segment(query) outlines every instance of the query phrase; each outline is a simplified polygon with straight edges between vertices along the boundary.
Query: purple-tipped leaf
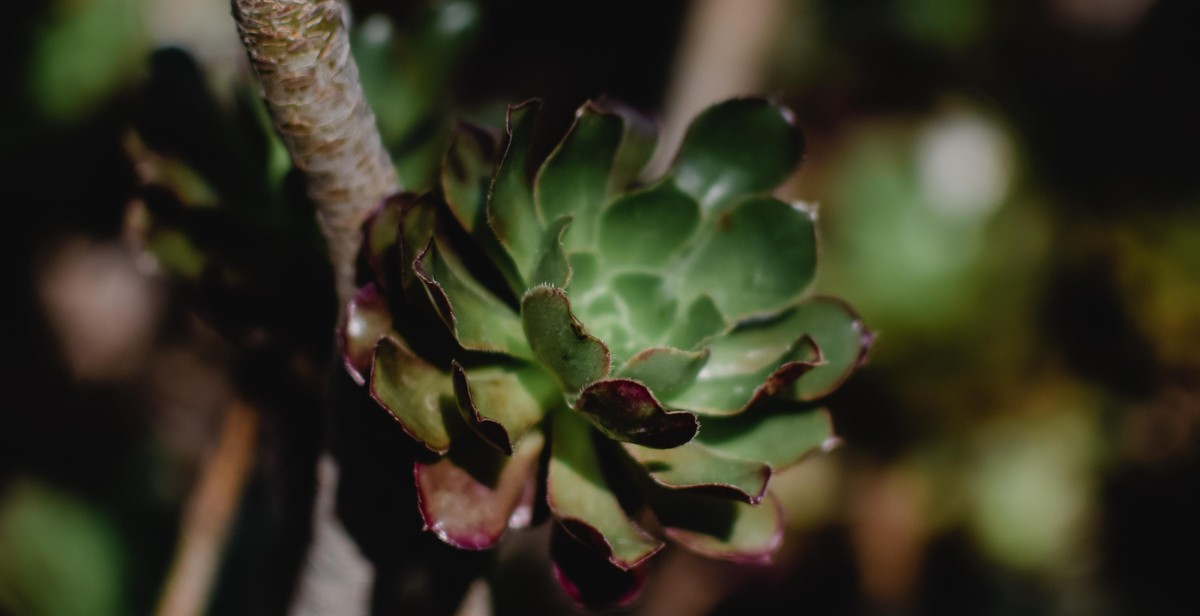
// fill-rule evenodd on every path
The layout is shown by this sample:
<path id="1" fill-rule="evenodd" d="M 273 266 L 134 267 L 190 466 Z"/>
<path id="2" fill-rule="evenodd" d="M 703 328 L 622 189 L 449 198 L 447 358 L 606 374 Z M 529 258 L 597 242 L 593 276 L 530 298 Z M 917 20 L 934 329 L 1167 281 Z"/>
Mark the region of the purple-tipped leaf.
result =
<path id="1" fill-rule="evenodd" d="M 574 406 L 578 412 L 609 438 L 620 441 L 660 449 L 677 447 L 692 440 L 699 429 L 699 422 L 694 414 L 684 411 L 666 411 L 644 384 L 626 379 L 613 379 L 596 382 L 584 389 Z"/>
<path id="2" fill-rule="evenodd" d="M 621 570 L 629 571 L 657 552 L 664 544 L 650 536 L 630 519 L 607 484 L 593 443 L 591 429 L 587 422 L 572 411 L 562 410 L 554 414 L 550 461 L 547 475 L 547 500 L 552 516 L 577 539 L 585 543 Z"/>
<path id="3" fill-rule="evenodd" d="M 341 330 L 343 362 L 349 375 L 360 385 L 365 384 L 375 353 L 376 345 L 380 339 L 392 332 L 392 318 L 389 305 L 374 283 L 369 283 L 359 289 L 347 305 L 345 320 Z"/>
<path id="4" fill-rule="evenodd" d="M 522 439 L 511 457 L 507 457 L 479 439 L 464 437 L 456 439 L 450 454 L 431 464 L 417 462 L 414 469 L 419 509 L 426 528 L 450 545 L 463 549 L 478 550 L 493 547 L 506 529 L 526 494 L 530 479 L 534 476 L 544 441 L 542 435 L 535 431 L 528 434 Z"/>
<path id="5" fill-rule="evenodd" d="M 591 609 L 599 609 L 628 606 L 637 598 L 644 584 L 645 575 L 642 567 L 627 570 L 616 567 L 599 555 L 589 546 L 583 544 L 557 525 L 551 530 L 550 553 L 555 578 L 569 598 L 580 607 Z"/>

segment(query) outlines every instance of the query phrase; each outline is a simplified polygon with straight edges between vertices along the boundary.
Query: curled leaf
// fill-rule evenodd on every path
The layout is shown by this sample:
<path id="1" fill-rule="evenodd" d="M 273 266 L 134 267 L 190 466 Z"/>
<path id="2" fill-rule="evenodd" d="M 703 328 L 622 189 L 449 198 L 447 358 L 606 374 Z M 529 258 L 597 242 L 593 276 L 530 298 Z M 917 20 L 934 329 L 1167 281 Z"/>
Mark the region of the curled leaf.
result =
<path id="1" fill-rule="evenodd" d="M 663 408 L 644 384 L 627 379 L 614 379 L 595 382 L 583 390 L 575 404 L 575 409 L 603 433 L 614 440 L 662 449 L 677 447 L 690 441 L 696 434 L 699 428 L 699 422 L 694 414 L 684 411 L 668 411 Z"/>
<path id="2" fill-rule="evenodd" d="M 555 578 L 569 598 L 581 607 L 595 609 L 627 606 L 638 596 L 644 584 L 645 576 L 643 568 L 638 567 L 627 570 L 615 566 L 558 526 L 554 527 L 550 541 L 550 553 Z"/>
<path id="3" fill-rule="evenodd" d="M 760 505 L 750 505 L 743 502 L 687 491 L 671 491 L 660 489 L 651 499 L 652 507 L 667 537 L 686 549 L 707 557 L 748 564 L 768 564 L 782 543 L 784 527 L 784 517 L 780 502 L 769 492 Z"/>
<path id="4" fill-rule="evenodd" d="M 383 337 L 392 331 L 392 318 L 388 302 L 380 293 L 374 283 L 369 283 L 359 289 L 347 305 L 345 320 L 341 330 L 343 353 L 343 362 L 350 376 L 360 385 L 364 384 L 374 358 L 376 344 Z"/>
<path id="5" fill-rule="evenodd" d="M 707 210 L 715 209 L 743 195 L 768 193 L 788 177 L 799 163 L 804 151 L 804 141 L 789 110 L 764 99 L 745 98 L 731 100 L 713 105 L 699 115 L 689 127 L 670 174 L 681 189 L 691 195 Z"/>
<path id="6" fill-rule="evenodd" d="M 439 239 L 433 238 L 414 263 L 413 269 L 424 285 L 436 309 L 461 345 L 466 349 L 504 353 L 519 357 L 531 357 L 519 320 L 510 308 L 471 278 L 457 258 Z"/>
<path id="7" fill-rule="evenodd" d="M 450 378 L 407 350 L 398 341 L 385 336 L 378 343 L 370 376 L 370 395 L 397 420 L 406 433 L 434 453 L 443 454 L 450 448 L 451 438 L 462 424 L 453 401 Z"/>
<path id="8" fill-rule="evenodd" d="M 561 394 L 546 374 L 535 366 L 495 366 L 465 370 L 456 360 L 452 367 L 454 387 L 460 410 L 468 424 L 482 437 L 507 455 L 512 455 L 516 444 L 539 422 Z"/>
<path id="9" fill-rule="evenodd" d="M 607 186 L 616 154 L 622 139 L 624 123 L 620 116 L 605 112 L 589 101 L 578 110 L 574 124 L 568 133 L 544 162 L 536 177 L 535 198 L 545 221 L 552 221 L 564 216 L 573 216 L 577 223 L 566 239 L 566 246 L 575 250 L 592 246 L 597 216 L 607 197 Z"/>
<path id="10" fill-rule="evenodd" d="M 729 497 L 754 505 L 759 504 L 765 494 L 772 469 L 766 464 L 728 457 L 695 442 L 691 442 L 672 449 L 654 449 L 631 444 L 624 444 L 625 451 L 641 465 L 651 478 L 662 487 L 677 489 L 696 489 Z"/>
<path id="11" fill-rule="evenodd" d="M 805 335 L 799 339 L 780 357 L 751 372 L 728 371 L 726 365 L 710 360 L 691 385 L 678 394 L 668 399 L 671 404 L 706 415 L 734 415 L 783 391 L 798 379 L 823 363 L 820 350 L 809 336 Z"/>
<path id="12" fill-rule="evenodd" d="M 547 500 L 550 510 L 559 523 L 576 538 L 602 554 L 612 564 L 624 571 L 632 569 L 661 549 L 663 544 L 648 535 L 630 519 L 607 484 L 591 436 L 591 428 L 581 417 L 570 411 L 563 410 L 554 415 L 550 460 L 547 475 Z"/>
<path id="13" fill-rule="evenodd" d="M 490 189 L 487 213 L 488 222 L 500 242 L 512 257 L 521 276 L 528 282 L 541 244 L 543 229 L 534 201 L 529 173 L 529 151 L 537 115 L 540 108 L 540 100 L 509 107 L 507 119 L 505 152 L 493 179 Z"/>
<path id="14" fill-rule="evenodd" d="M 775 469 L 782 469 L 795 464 L 814 452 L 828 448 L 837 443 L 829 413 L 826 409 L 807 406 L 784 400 L 774 400 L 753 411 L 732 417 L 706 418 L 697 440 L 705 446 L 726 456 L 763 462 Z"/>
<path id="15" fill-rule="evenodd" d="M 521 313 L 523 328 L 533 355 L 541 365 L 557 376 L 567 393 L 572 394 L 588 384 L 608 375 L 611 360 L 608 349 L 601 341 L 587 333 L 583 326 L 572 314 L 569 299 L 560 288 L 541 286 L 530 290 L 523 299 Z"/>
<path id="16" fill-rule="evenodd" d="M 526 488 L 536 469 L 544 439 L 539 432 L 530 432 L 518 445 L 510 458 L 475 437 L 458 437 L 448 455 L 431 464 L 417 462 L 414 469 L 419 509 L 426 529 L 432 531 L 444 542 L 462 549 L 480 550 L 494 546 L 509 525 L 510 520 L 526 492 Z"/>
<path id="17" fill-rule="evenodd" d="M 442 192 L 449 210 L 466 231 L 474 234 L 486 225 L 486 211 L 487 195 L 493 169 L 496 163 L 496 145 L 494 136 L 482 128 L 471 124 L 461 123 L 455 127 L 452 139 L 443 157 L 439 179 Z"/>

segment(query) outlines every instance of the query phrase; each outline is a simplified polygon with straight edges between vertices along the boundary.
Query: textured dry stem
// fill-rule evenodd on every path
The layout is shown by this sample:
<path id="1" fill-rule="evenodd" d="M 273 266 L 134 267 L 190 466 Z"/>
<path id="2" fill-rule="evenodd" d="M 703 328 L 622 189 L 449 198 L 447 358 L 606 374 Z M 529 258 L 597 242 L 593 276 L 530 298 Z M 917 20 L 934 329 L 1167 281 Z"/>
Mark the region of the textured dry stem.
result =
<path id="1" fill-rule="evenodd" d="M 359 83 L 358 69 L 351 55 L 341 0 L 232 0 L 233 10 L 240 34 L 276 126 L 296 165 L 306 174 L 308 194 L 318 207 L 318 221 L 328 243 L 339 297 L 343 307 L 354 291 L 356 256 L 361 243 L 360 227 L 373 205 L 399 188 L 395 173 Z"/>

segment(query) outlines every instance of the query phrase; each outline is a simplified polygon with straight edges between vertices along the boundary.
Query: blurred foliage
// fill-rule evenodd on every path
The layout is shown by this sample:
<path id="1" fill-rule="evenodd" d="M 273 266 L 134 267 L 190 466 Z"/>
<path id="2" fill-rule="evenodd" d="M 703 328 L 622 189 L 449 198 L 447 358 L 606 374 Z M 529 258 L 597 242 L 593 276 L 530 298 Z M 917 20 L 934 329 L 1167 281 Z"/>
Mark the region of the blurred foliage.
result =
<path id="1" fill-rule="evenodd" d="M 11 483 L 0 495 L 0 611 L 15 616 L 100 616 L 125 614 L 122 593 L 124 552 L 120 541 L 111 523 L 94 509 L 70 494 L 29 480 Z"/>
<path id="2" fill-rule="evenodd" d="M 747 573 L 665 558 L 662 588 L 648 587 L 647 610 L 668 586 L 684 588 L 711 613 L 738 613 L 799 604 L 816 613 L 1196 614 L 1191 558 L 1200 546 L 1200 249 L 1200 86 L 1195 68 L 1200 4 L 1186 0 L 804 0 L 784 4 L 762 88 L 793 108 L 808 137 L 807 161 L 787 195 L 818 203 L 823 261 L 818 290 L 850 297 L 880 336 L 869 365 L 828 402 L 845 447 L 832 458 L 779 475 L 776 485 L 792 516 L 779 563 Z M 204 432 L 160 427 L 169 413 L 142 375 L 100 384 L 74 381 L 39 298 L 38 266 L 62 236 L 82 233 L 106 242 L 137 229 L 163 271 L 178 275 L 158 340 L 187 346 L 212 324 L 239 350 L 235 381 L 276 402 L 264 450 L 214 604 L 223 613 L 279 613 L 298 544 L 307 520 L 277 513 L 304 501 L 305 480 L 280 468 L 305 468 L 315 448 L 313 398 L 335 311 L 310 207 L 243 73 L 174 32 L 232 30 L 225 2 L 213 1 L 203 23 L 173 24 L 165 0 L 59 0 L 13 5 L 13 32 L 0 63 L 6 94 L 2 156 L 13 177 L 6 261 L 16 310 L 10 345 L 21 360 L 4 377 L 16 401 L 0 439 L 0 612 L 55 615 L 80 603 L 92 613 L 151 605 L 175 529 L 142 509 L 154 482 L 127 482 L 128 465 L 153 476 L 163 459 L 128 452 L 202 440 Z M 545 134 L 562 134 L 582 100 L 606 93 L 642 108 L 659 108 L 687 2 L 614 1 L 587 12 L 557 1 L 405 3 L 357 0 L 354 42 L 368 94 L 407 187 L 426 186 L 453 120 L 462 115 L 496 124 L 503 102 L 545 96 Z M 563 613 L 549 580 L 524 548 L 502 549 L 498 613 Z M 426 570 L 394 566 L 395 584 L 378 591 L 380 605 L 439 587 Z M 278 573 L 253 589 L 232 579 L 248 562 Z M 408 510 L 413 495 L 359 491 Z M 412 515 L 380 520 L 386 530 L 420 528 Z M 375 478 L 403 482 L 372 458 Z M 385 445 L 384 424 L 367 424 Z M 552 144 L 538 136 L 535 158 Z"/>

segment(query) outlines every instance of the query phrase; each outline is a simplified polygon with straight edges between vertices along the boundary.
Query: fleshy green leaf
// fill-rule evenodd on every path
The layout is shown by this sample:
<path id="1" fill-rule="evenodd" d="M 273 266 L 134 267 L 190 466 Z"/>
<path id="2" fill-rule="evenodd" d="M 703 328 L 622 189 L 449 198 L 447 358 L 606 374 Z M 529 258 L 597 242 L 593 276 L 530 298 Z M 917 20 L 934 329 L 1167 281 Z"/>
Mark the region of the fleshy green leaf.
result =
<path id="1" fill-rule="evenodd" d="M 746 460 L 761 461 L 776 469 L 782 469 L 794 464 L 815 451 L 829 448 L 838 442 L 827 409 L 808 407 L 780 400 L 769 403 L 762 408 L 735 417 L 723 418 L 706 418 L 697 440 L 706 446 L 725 455 Z"/>
<path id="2" fill-rule="evenodd" d="M 535 366 L 492 366 L 465 370 L 455 361 L 452 367 L 454 387 L 460 410 L 468 424 L 482 437 L 506 454 L 512 455 L 516 444 L 541 420 L 549 408 L 557 402 L 561 404 L 561 394 L 548 375 Z"/>
<path id="3" fill-rule="evenodd" d="M 573 394 L 588 384 L 607 376 L 610 368 L 610 356 L 607 347 L 600 341 L 587 333 L 572 313 L 569 301 L 562 290 L 554 287 L 542 286 L 531 289 L 523 298 L 521 314 L 524 330 L 535 358 L 547 369 L 559 379 L 568 394 Z"/>
<path id="4" fill-rule="evenodd" d="M 539 432 L 533 431 L 521 440 L 512 456 L 508 457 L 477 438 L 462 436 L 455 439 L 454 446 L 448 455 L 431 464 L 417 462 L 414 470 L 419 508 L 426 529 L 435 533 L 442 541 L 461 549 L 479 550 L 493 547 L 509 525 L 509 521 L 525 493 L 528 483 L 533 481 L 544 439 Z"/>
<path id="5" fill-rule="evenodd" d="M 672 449 L 653 449 L 625 443 L 625 449 L 646 471 L 653 480 L 664 487 L 676 489 L 691 488 L 724 495 L 755 505 L 759 504 L 765 493 L 772 470 L 766 464 L 724 456 L 696 442 L 692 442 Z"/>
<path id="6" fill-rule="evenodd" d="M 804 145 L 801 133 L 795 128 L 791 111 L 763 99 L 735 99 L 714 105 L 703 112 L 694 120 L 688 130 L 670 174 L 681 189 L 691 195 L 707 210 L 719 207 L 741 196 L 769 192 L 786 179 L 800 162 Z"/>
<path id="7" fill-rule="evenodd" d="M 402 213 L 406 202 L 413 200 L 415 196 L 409 193 L 401 193 L 387 198 L 375 209 L 364 224 L 364 251 L 368 263 L 376 279 L 386 288 L 391 288 L 393 282 L 391 278 L 395 270 L 393 266 L 398 257 L 396 253 Z"/>
<path id="8" fill-rule="evenodd" d="M 624 364 L 616 373 L 616 377 L 635 380 L 647 386 L 654 395 L 661 397 L 670 396 L 693 383 L 697 375 L 707 362 L 710 354 L 708 349 L 700 351 L 685 351 L 668 347 L 656 347 L 639 352 Z"/>
<path id="9" fill-rule="evenodd" d="M 587 294 L 594 289 L 599 282 L 599 264 L 596 255 L 590 252 L 571 253 L 568 258 L 572 273 L 571 280 L 568 287 L 564 287 L 575 297 L 579 297 Z"/>
<path id="10" fill-rule="evenodd" d="M 450 447 L 452 436 L 458 432 L 461 424 L 454 401 L 450 377 L 414 355 L 393 338 L 385 337 L 378 342 L 370 376 L 370 395 L 396 419 L 407 434 L 435 453 L 445 453 Z"/>
<path id="11" fill-rule="evenodd" d="M 706 415 L 734 415 L 782 391 L 802 376 L 822 363 L 822 359 L 819 350 L 810 337 L 802 336 L 783 355 L 752 372 L 740 372 L 729 370 L 729 366 L 715 361 L 718 344 L 713 343 L 713 356 L 697 376 L 695 382 L 677 395 L 667 398 L 670 404 Z"/>
<path id="12" fill-rule="evenodd" d="M 452 139 L 443 157 L 440 174 L 440 185 L 446 202 L 451 213 L 468 232 L 474 234 L 486 225 L 486 207 L 488 190 L 495 162 L 495 139 L 490 133 L 475 125 L 460 123 L 455 128 Z"/>
<path id="13" fill-rule="evenodd" d="M 575 216 L 576 224 L 564 241 L 569 249 L 585 249 L 592 246 L 597 216 L 606 199 L 606 188 L 617 151 L 621 143 L 624 126 L 621 116 L 600 110 L 589 101 L 578 110 L 575 122 L 568 133 L 546 160 L 536 178 L 535 198 L 545 221 L 552 221 L 564 216 Z"/>
<path id="14" fill-rule="evenodd" d="M 674 347 L 684 349 L 693 349 L 707 339 L 724 331 L 727 326 L 724 318 L 709 294 L 703 293 L 694 300 L 672 330 L 669 336 L 669 344 Z"/>
<path id="15" fill-rule="evenodd" d="M 527 282 L 530 277 L 542 242 L 543 228 L 534 202 L 529 174 L 529 151 L 540 102 L 531 101 L 509 108 L 507 120 L 507 142 L 504 155 L 496 172 L 491 186 L 488 207 L 488 221 L 496 236 L 512 257 L 519 272 Z"/>
<path id="16" fill-rule="evenodd" d="M 615 268 L 635 268 L 661 271 L 665 269 L 671 258 L 691 237 L 700 223 L 700 208 L 691 197 L 680 191 L 670 182 L 660 182 L 652 187 L 620 197 L 605 210 L 600 220 L 599 243 L 600 253 L 606 265 Z"/>
<path id="17" fill-rule="evenodd" d="M 520 320 L 509 307 L 472 279 L 454 253 L 441 241 L 436 238 L 430 241 L 412 268 L 424 283 L 434 307 L 465 349 L 506 353 L 518 357 L 531 358 L 530 350 L 522 333 Z"/>
<path id="18" fill-rule="evenodd" d="M 630 519 L 607 484 L 591 436 L 591 428 L 584 419 L 571 411 L 563 410 L 554 415 L 551 455 L 547 477 L 547 500 L 554 517 L 577 539 L 598 550 L 614 565 L 623 570 L 630 570 L 657 552 L 663 544 L 651 537 Z"/>
<path id="19" fill-rule="evenodd" d="M 664 284 L 660 275 L 638 272 L 627 272 L 618 275 L 610 281 L 611 292 L 624 304 L 623 321 L 629 331 L 636 335 L 636 339 L 631 341 L 635 346 L 640 347 L 657 342 L 670 327 L 676 315 L 678 303 L 675 297 Z M 619 349 L 621 356 L 627 357 L 637 349 Z"/>
<path id="20" fill-rule="evenodd" d="M 573 220 L 570 216 L 565 216 L 552 222 L 545 232 L 542 246 L 529 282 L 531 286 L 546 284 L 565 289 L 571 280 L 572 274 L 571 266 L 563 246 L 564 233 L 568 230 Z"/>
<path id="21" fill-rule="evenodd" d="M 592 103 L 596 106 L 621 116 L 624 126 L 623 136 L 610 173 L 608 191 L 610 195 L 625 191 L 636 181 L 651 158 L 657 144 L 657 127 L 652 118 L 614 100 L 603 99 Z"/>
<path id="22" fill-rule="evenodd" d="M 636 598 L 643 587 L 645 578 L 644 567 L 626 570 L 616 567 L 599 555 L 591 548 L 573 537 L 560 526 L 555 525 L 551 533 L 550 552 L 554 576 L 567 595 L 580 607 L 595 609 L 626 606 Z"/>
<path id="23" fill-rule="evenodd" d="M 716 217 L 689 262 L 683 280 L 683 289 L 690 293 L 709 293 L 722 313 L 736 319 L 749 315 L 761 315 L 781 309 L 794 302 L 814 278 L 816 263 L 816 241 L 814 220 L 810 211 L 769 197 L 753 197 L 739 202 L 728 212 Z"/>
<path id="24" fill-rule="evenodd" d="M 437 207 L 435 201 L 428 195 L 423 195 L 419 198 L 401 201 L 401 207 L 397 251 L 399 262 L 398 268 L 402 284 L 410 300 L 425 296 L 424 287 L 414 269 L 414 264 L 430 242 L 437 225 Z"/>
<path id="25" fill-rule="evenodd" d="M 612 439 L 654 448 L 669 448 L 681 446 L 694 438 L 699 428 L 699 422 L 694 414 L 684 411 L 666 411 L 645 386 L 638 382 L 626 379 L 597 381 L 583 390 L 575 404 L 574 408 L 604 434 Z"/>
<path id="26" fill-rule="evenodd" d="M 377 342 L 392 330 L 392 318 L 388 302 L 379 292 L 374 283 L 369 283 L 359 289 L 348 304 L 346 312 L 346 320 L 341 331 L 344 364 L 351 377 L 360 385 L 365 384 L 365 375 L 369 373 Z"/>
<path id="27" fill-rule="evenodd" d="M 751 321 L 741 324 L 728 334 L 712 340 L 712 357 L 708 365 L 713 371 L 723 373 L 748 373 L 762 368 L 770 363 L 769 359 L 787 351 L 787 341 L 794 341 L 798 336 L 809 335 L 814 339 L 826 363 L 813 369 L 805 378 L 797 382 L 795 388 L 798 399 L 811 400 L 828 394 L 847 378 L 862 362 L 875 336 L 866 329 L 858 315 L 842 301 L 831 298 L 815 298 L 800 303 L 770 318 Z"/>
<path id="28" fill-rule="evenodd" d="M 823 297 L 813 299 L 797 306 L 788 317 L 788 327 L 794 331 L 802 331 L 812 336 L 821 350 L 826 364 L 818 367 L 809 375 L 796 383 L 796 397 L 801 400 L 813 400 L 832 393 L 864 362 L 876 335 L 867 328 L 862 320 L 847 303 L 836 299 Z"/>
<path id="29" fill-rule="evenodd" d="M 667 536 L 684 548 L 707 557 L 749 564 L 767 564 L 782 543 L 784 524 L 782 509 L 777 499 L 769 493 L 761 504 L 756 506 L 733 500 L 687 491 L 671 491 L 659 488 L 650 499 L 651 505 Z"/>

